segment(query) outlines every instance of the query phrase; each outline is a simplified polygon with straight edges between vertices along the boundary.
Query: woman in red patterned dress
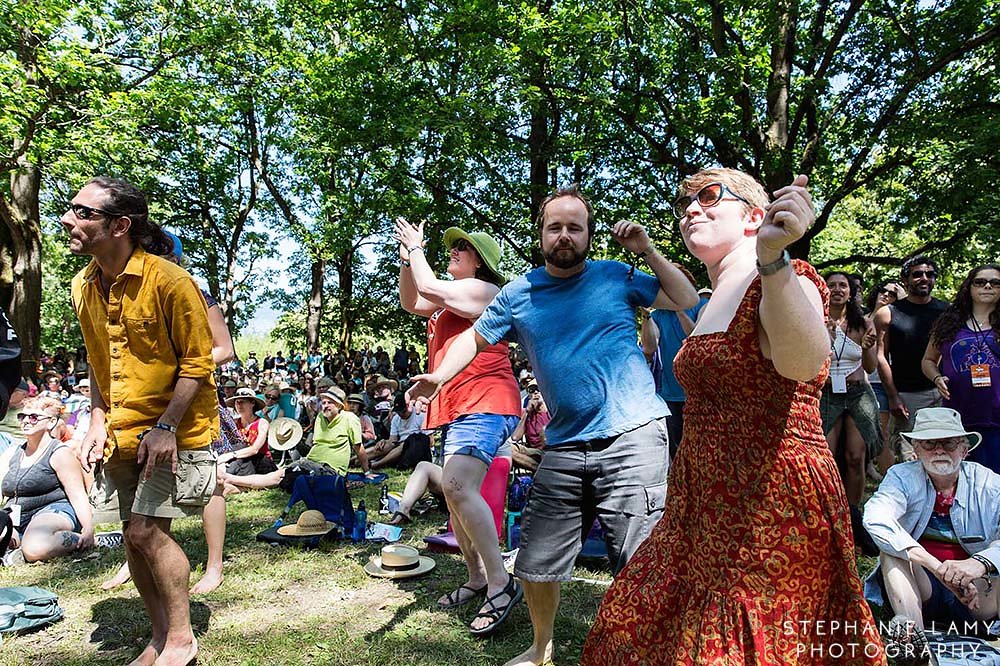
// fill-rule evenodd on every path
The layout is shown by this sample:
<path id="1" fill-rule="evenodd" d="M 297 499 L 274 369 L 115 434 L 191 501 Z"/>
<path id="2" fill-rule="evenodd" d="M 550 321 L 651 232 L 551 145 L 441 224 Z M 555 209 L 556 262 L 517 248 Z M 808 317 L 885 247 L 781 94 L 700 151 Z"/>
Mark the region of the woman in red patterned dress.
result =
<path id="1" fill-rule="evenodd" d="M 641 664 L 885 664 L 884 652 L 856 570 L 848 508 L 838 471 L 824 439 L 818 405 L 827 370 L 829 339 L 823 322 L 828 290 L 809 264 L 789 261 L 785 248 L 803 235 L 815 216 L 804 176 L 777 192 L 771 204 L 763 187 L 746 174 L 728 169 L 709 169 L 684 181 L 675 209 L 687 248 L 707 266 L 715 292 L 675 361 L 675 371 L 687 394 L 684 437 L 670 473 L 664 517 L 611 586 L 586 644 L 583 661 L 586 666 Z"/>

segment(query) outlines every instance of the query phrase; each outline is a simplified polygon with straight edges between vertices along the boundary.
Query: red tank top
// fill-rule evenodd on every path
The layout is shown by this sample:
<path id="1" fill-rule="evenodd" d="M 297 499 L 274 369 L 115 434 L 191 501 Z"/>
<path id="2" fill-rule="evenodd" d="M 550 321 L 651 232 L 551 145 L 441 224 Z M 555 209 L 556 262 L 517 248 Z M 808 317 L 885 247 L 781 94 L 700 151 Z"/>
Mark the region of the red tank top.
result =
<path id="1" fill-rule="evenodd" d="M 245 446 L 250 446 L 254 444 L 258 435 L 259 426 L 261 419 L 257 417 L 249 426 L 244 426 L 241 418 L 237 417 L 236 422 L 238 428 L 245 441 Z M 269 446 L 265 443 L 258 454 L 270 459 L 272 457 L 270 451 Z"/>
<path id="2" fill-rule="evenodd" d="M 425 427 L 429 429 L 439 427 L 467 414 L 480 413 L 519 416 L 521 412 L 519 390 L 513 374 L 508 354 L 508 342 L 502 341 L 483 349 L 468 367 L 445 385 L 428 407 Z M 439 366 L 455 338 L 464 331 L 472 326 L 473 322 L 441 308 L 428 319 L 428 351 L 429 371 L 433 372 Z"/>

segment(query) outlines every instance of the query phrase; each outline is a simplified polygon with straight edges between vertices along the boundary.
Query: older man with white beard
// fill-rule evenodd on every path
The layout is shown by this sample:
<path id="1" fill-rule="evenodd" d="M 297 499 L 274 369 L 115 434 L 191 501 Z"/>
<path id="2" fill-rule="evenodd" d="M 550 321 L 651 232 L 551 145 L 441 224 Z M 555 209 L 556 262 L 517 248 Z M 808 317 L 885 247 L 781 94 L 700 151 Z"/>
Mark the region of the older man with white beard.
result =
<path id="1" fill-rule="evenodd" d="M 876 604 L 887 598 L 894 613 L 887 652 L 910 658 L 903 663 L 918 663 L 926 645 L 923 628 L 956 629 L 960 633 L 974 633 L 975 623 L 996 620 L 1000 606 L 1000 584 L 995 584 L 1000 562 L 1000 476 L 985 467 L 965 460 L 968 452 L 982 441 L 979 433 L 965 431 L 959 413 L 949 408 L 927 408 L 917 411 L 913 431 L 901 434 L 911 442 L 918 460 L 891 467 L 881 485 L 865 507 L 864 524 L 881 551 L 880 564 L 866 582 L 866 597 Z"/>

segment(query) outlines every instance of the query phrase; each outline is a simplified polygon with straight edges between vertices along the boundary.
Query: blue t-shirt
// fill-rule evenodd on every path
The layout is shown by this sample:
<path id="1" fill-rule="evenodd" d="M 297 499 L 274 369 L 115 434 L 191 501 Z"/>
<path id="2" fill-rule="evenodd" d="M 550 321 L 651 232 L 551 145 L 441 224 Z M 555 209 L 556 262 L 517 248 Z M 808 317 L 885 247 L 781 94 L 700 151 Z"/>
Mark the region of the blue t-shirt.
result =
<path id="1" fill-rule="evenodd" d="M 622 434 L 670 413 L 655 391 L 654 381 L 636 341 L 635 307 L 650 307 L 659 291 L 658 279 L 637 270 L 629 280 L 629 266 L 615 261 L 587 261 L 583 272 L 568 278 L 552 278 L 542 266 L 504 286 L 476 323 L 474 329 L 492 345 L 505 338 L 523 345 L 552 419 L 546 428 L 546 440 L 549 447 Z"/>
<path id="2" fill-rule="evenodd" d="M 650 317 L 660 330 L 658 346 L 661 369 L 658 393 L 665 401 L 682 402 L 686 399 L 683 389 L 675 377 L 673 369 L 673 361 L 687 335 L 682 327 L 677 313 L 669 310 L 654 310 Z M 709 300 L 702 297 L 696 306 L 685 311 L 687 315 L 692 321 L 696 321 L 699 312 Z"/>

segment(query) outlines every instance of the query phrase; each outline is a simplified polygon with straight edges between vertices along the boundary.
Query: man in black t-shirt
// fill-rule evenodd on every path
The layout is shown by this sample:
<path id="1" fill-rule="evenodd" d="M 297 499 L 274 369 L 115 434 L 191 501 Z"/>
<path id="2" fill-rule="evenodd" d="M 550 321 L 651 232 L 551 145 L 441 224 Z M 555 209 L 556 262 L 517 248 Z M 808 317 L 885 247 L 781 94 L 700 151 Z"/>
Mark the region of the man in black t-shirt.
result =
<path id="1" fill-rule="evenodd" d="M 941 313 L 949 306 L 947 302 L 931 297 L 937 274 L 937 264 L 930 258 L 920 255 L 905 261 L 901 271 L 902 281 L 907 291 L 907 297 L 875 312 L 875 324 L 878 337 L 878 368 L 893 418 L 893 447 L 904 462 L 915 459 L 912 447 L 907 440 L 898 437 L 897 433 L 912 430 L 914 414 L 920 409 L 940 406 L 940 395 L 936 388 L 921 371 L 921 362 L 929 340 L 932 326 Z"/>

